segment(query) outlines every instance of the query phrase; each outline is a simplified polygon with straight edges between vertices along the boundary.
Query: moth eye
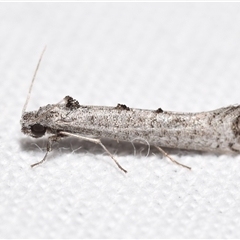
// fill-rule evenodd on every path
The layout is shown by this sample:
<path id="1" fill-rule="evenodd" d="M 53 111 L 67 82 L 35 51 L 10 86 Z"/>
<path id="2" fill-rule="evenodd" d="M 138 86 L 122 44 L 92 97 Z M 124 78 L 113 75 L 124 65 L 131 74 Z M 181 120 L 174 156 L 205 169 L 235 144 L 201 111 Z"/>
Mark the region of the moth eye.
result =
<path id="1" fill-rule="evenodd" d="M 35 124 L 31 126 L 31 131 L 35 136 L 36 137 L 40 137 L 44 135 L 46 131 L 46 127 L 45 127 L 40 124 Z"/>

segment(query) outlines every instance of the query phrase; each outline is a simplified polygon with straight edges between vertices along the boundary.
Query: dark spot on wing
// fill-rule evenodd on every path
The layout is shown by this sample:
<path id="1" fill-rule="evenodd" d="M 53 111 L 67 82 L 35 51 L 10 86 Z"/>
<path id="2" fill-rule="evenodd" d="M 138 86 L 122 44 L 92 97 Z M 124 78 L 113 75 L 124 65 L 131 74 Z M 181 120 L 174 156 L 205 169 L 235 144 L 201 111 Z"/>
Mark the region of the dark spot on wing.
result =
<path id="1" fill-rule="evenodd" d="M 154 112 L 158 113 L 162 113 L 163 112 L 162 108 L 159 108 Z"/>
<path id="2" fill-rule="evenodd" d="M 66 106 L 68 108 L 71 110 L 78 109 L 80 106 L 79 102 L 71 97 L 70 96 L 66 96 L 65 99 L 67 101 Z"/>
<path id="3" fill-rule="evenodd" d="M 130 111 L 130 108 L 123 104 L 118 104 L 115 108 L 115 109 L 124 110 Z"/>

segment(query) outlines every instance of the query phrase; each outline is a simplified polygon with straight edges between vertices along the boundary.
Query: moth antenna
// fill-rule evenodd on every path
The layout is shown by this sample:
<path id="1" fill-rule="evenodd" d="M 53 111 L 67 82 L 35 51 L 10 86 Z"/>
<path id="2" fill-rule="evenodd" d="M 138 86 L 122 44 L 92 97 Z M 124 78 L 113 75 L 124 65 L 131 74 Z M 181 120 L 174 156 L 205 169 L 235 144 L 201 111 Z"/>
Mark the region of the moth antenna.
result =
<path id="1" fill-rule="evenodd" d="M 22 116 L 25 112 L 27 107 L 31 94 L 32 89 L 36 76 L 38 70 L 42 59 L 44 53 L 46 49 L 46 46 L 45 46 L 41 54 L 36 68 L 31 82 L 31 85 L 30 85 L 28 93 L 27 98 L 22 111 Z"/>

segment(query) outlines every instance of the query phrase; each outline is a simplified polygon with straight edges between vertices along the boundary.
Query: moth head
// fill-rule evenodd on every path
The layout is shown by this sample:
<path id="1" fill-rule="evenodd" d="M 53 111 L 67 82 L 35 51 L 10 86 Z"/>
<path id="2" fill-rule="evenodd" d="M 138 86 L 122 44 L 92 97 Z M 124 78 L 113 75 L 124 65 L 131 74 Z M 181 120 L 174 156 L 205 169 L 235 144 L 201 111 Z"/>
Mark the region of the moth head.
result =
<path id="1" fill-rule="evenodd" d="M 35 138 L 39 138 L 45 135 L 47 128 L 43 125 L 42 124 L 35 121 L 34 120 L 36 113 L 34 112 L 25 112 L 22 117 L 21 122 L 21 127 L 22 125 L 21 131 L 25 134 Z"/>

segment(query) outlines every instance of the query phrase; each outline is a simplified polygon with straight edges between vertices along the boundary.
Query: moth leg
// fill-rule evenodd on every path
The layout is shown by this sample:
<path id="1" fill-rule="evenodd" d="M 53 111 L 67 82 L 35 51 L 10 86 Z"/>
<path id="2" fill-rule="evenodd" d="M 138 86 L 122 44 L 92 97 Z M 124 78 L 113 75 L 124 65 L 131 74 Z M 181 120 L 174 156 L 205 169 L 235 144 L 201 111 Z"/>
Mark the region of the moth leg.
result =
<path id="1" fill-rule="evenodd" d="M 190 170 L 191 170 L 191 167 L 189 167 L 185 165 L 180 163 L 175 160 L 169 155 L 161 148 L 157 146 L 155 146 L 160 152 L 168 158 L 174 163 L 186 168 Z"/>
<path id="2" fill-rule="evenodd" d="M 64 137 L 61 135 L 52 135 L 54 136 L 50 136 L 48 139 L 47 146 L 47 151 L 44 157 L 41 161 L 31 165 L 31 167 L 34 167 L 41 164 L 45 161 L 46 161 L 48 154 L 48 153 L 52 151 L 52 146 L 53 142 L 57 142 L 58 141 L 62 138 Z"/>
<path id="3" fill-rule="evenodd" d="M 95 144 L 99 144 L 112 159 L 115 163 L 123 172 L 127 173 L 127 172 L 117 161 L 114 157 L 109 151 L 102 143 L 100 139 L 98 139 L 90 138 L 86 137 L 71 133 L 67 132 L 60 131 L 62 132 L 59 132 L 63 135 L 72 136 L 80 139 L 83 140 L 95 143 Z"/>

